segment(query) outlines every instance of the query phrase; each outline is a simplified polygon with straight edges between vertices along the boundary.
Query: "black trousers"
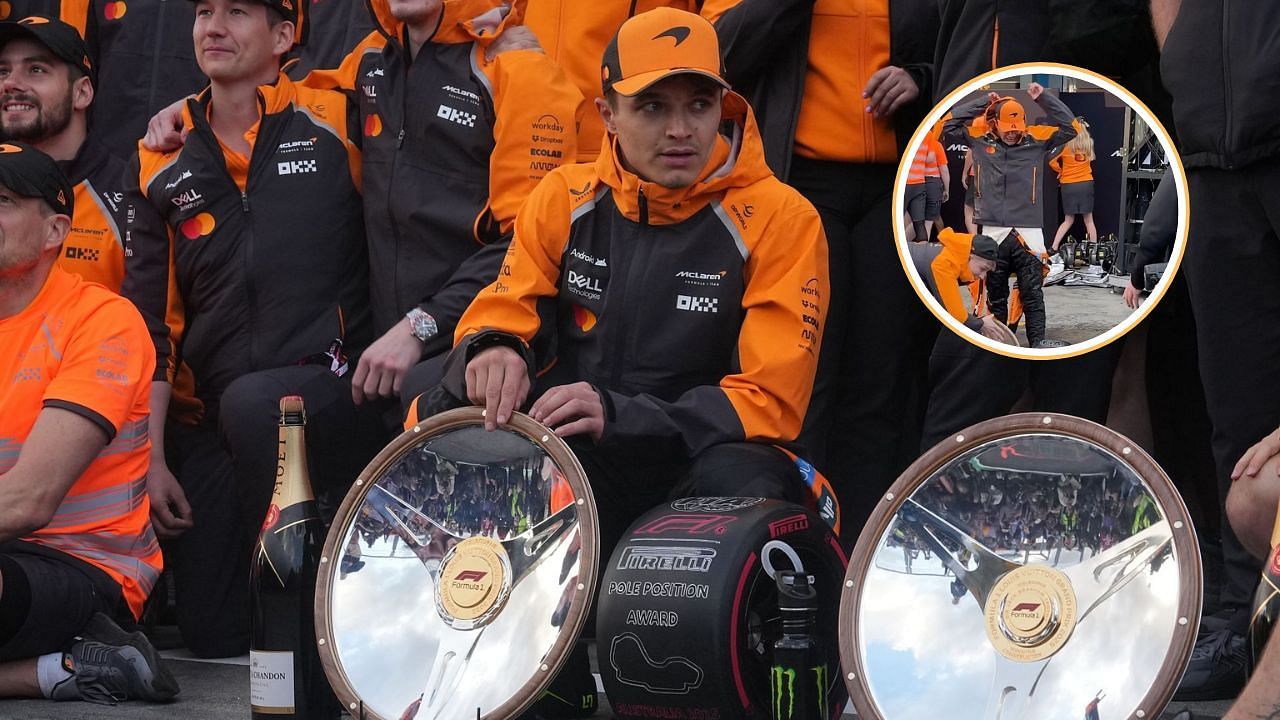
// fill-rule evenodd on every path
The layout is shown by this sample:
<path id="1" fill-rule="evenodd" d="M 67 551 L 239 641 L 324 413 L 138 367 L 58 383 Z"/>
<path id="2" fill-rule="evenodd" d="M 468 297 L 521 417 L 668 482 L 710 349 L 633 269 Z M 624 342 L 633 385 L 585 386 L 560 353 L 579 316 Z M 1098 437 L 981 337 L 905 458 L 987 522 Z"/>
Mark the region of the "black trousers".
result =
<path id="1" fill-rule="evenodd" d="M 975 423 L 1007 414 L 1028 390 L 1033 394 L 1029 410 L 1062 413 L 1104 423 L 1110 403 L 1112 376 L 1122 348 L 1118 342 L 1086 354 L 1062 360 L 1023 360 L 1004 356 L 980 348 L 947 329 L 942 329 L 929 362 L 930 391 L 921 450 L 926 450 L 951 435 Z"/>
<path id="2" fill-rule="evenodd" d="M 800 440 L 810 459 L 830 480 L 842 504 L 842 543 L 850 547 L 882 494 L 917 456 L 925 398 L 928 357 L 938 325 L 914 293 L 897 254 L 892 228 L 891 195 L 895 166 L 822 162 L 795 156 L 788 182 L 813 203 L 821 215 L 829 246 L 830 295 L 815 385 Z"/>
<path id="3" fill-rule="evenodd" d="M 177 476 L 191 506 L 195 526 L 164 546 L 166 562 L 175 584 L 178 625 L 186 646 L 196 655 L 216 658 L 246 652 L 249 632 L 248 575 L 252 550 L 271 498 L 277 458 L 279 399 L 285 395 L 302 395 L 307 413 L 307 453 L 311 481 L 323 507 L 332 508 L 386 439 L 373 405 L 357 408 L 351 400 L 350 383 L 317 365 L 273 369 L 247 374 L 232 382 L 216 404 L 208 404 L 218 416 L 196 427 L 169 422 L 165 446 L 170 469 Z"/>
<path id="4" fill-rule="evenodd" d="M 623 533 L 639 516 L 667 500 L 684 497 L 723 496 L 763 497 L 804 504 L 808 491 L 794 462 L 777 448 L 757 443 L 727 443 L 710 447 L 690 461 L 644 464 L 632 456 L 609 452 L 586 440 L 570 438 L 568 444 L 582 465 L 592 488 L 600 521 L 601 563 L 607 562 Z"/>
<path id="5" fill-rule="evenodd" d="M 1280 425 L 1280 266 L 1280 159 L 1272 159 L 1233 171 L 1204 168 L 1189 169 L 1190 225 L 1185 270 L 1196 325 L 1200 372 L 1213 431 L 1212 441 L 1221 501 L 1226 499 L 1230 470 L 1248 448 Z M 1243 550 L 1226 523 L 1222 532 L 1225 572 L 1221 601 L 1226 608 L 1248 608 L 1261 566 Z"/>
<path id="6" fill-rule="evenodd" d="M 1017 277 L 1020 297 L 1027 326 L 1027 335 L 1029 346 L 1034 347 L 1046 338 L 1046 313 L 1044 300 L 1042 262 L 1019 242 L 1015 234 L 1011 232 L 1000 245 L 995 268 L 987 274 L 988 303 L 995 318 L 1013 327 L 1009 322 L 1008 300 L 1010 293 L 1008 281 L 1011 274 Z"/>

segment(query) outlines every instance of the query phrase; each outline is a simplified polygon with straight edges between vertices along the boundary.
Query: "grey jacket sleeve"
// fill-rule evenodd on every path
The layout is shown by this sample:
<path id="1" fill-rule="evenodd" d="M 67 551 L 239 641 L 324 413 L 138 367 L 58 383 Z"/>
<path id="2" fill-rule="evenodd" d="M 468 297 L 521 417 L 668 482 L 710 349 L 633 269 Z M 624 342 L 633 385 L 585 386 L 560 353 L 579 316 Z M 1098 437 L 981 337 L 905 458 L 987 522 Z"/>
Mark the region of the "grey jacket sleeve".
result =
<path id="1" fill-rule="evenodd" d="M 1077 134 L 1072 124 L 1074 116 L 1071 110 L 1057 97 L 1046 91 L 1039 96 L 1036 102 L 1048 115 L 1049 124 L 1056 126 L 1058 130 L 1045 141 L 1046 153 L 1048 157 L 1053 157 Z"/>

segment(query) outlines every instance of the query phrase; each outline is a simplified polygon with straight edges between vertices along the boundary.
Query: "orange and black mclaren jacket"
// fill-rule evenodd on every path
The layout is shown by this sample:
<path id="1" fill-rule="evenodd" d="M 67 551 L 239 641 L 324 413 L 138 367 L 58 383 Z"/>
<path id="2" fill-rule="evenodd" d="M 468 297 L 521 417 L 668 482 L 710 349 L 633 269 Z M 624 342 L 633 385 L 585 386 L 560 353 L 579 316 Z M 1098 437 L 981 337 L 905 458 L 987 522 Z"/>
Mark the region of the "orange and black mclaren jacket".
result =
<path id="1" fill-rule="evenodd" d="M 938 235 L 939 243 L 912 242 L 908 245 L 910 256 L 917 272 L 934 297 L 941 303 L 950 315 L 972 329 L 979 330 L 983 321 L 966 310 L 959 286 L 972 284 L 976 280 L 968 267 L 973 235 L 957 233 L 946 227 Z"/>
<path id="2" fill-rule="evenodd" d="M 73 161 L 58 163 L 74 187 L 74 215 L 71 229 L 64 242 L 58 261 L 59 266 L 89 281 L 98 283 L 115 292 L 120 293 L 125 273 L 124 229 L 126 217 L 123 182 L 125 163 L 108 152 L 104 146 L 90 138 L 82 146 Z"/>
<path id="3" fill-rule="evenodd" d="M 576 157 L 575 127 L 582 108 L 582 96 L 545 54 L 534 50 L 508 51 L 486 60 L 485 49 L 517 17 L 493 0 L 450 0 L 436 34 L 411 61 L 405 50 L 402 27 L 369 35 L 337 71 L 313 73 L 306 83 L 356 91 L 363 137 L 365 216 L 371 267 L 373 315 L 377 333 L 385 332 L 416 305 L 432 315 L 439 325 L 440 339 L 427 350 L 446 350 L 455 325 L 474 295 L 496 276 L 517 210 L 542 176 Z"/>
<path id="4" fill-rule="evenodd" d="M 713 445 L 732 441 L 789 442 L 797 435 L 810 398 L 828 292 L 826 241 L 817 212 L 799 193 L 781 183 L 767 168 L 754 120 L 741 96 L 729 95 L 724 112 L 735 131 L 732 141 L 721 138 L 699 180 L 686 189 L 670 189 L 649 183 L 622 168 L 614 147 L 608 145 L 594 164 L 571 165 L 553 172 L 539 185 L 517 217 L 515 236 L 498 279 L 478 295 L 461 320 L 444 387 L 462 399 L 464 362 L 489 343 L 506 343 L 524 352 L 529 368 L 552 366 L 538 378 L 534 396 L 547 387 L 579 381 L 590 382 L 601 395 L 608 415 L 602 443 L 629 454 L 688 458 Z"/>
<path id="5" fill-rule="evenodd" d="M 294 364 L 326 351 L 334 339 L 342 339 L 348 355 L 357 355 L 370 341 L 366 254 L 358 189 L 360 158 L 356 143 L 349 137 L 348 102 L 343 94 L 298 87 L 282 74 L 274 85 L 259 87 L 260 118 L 243 192 L 228 171 L 223 151 L 207 120 L 209 91 L 186 103 L 183 119 L 190 134 L 181 150 L 165 154 L 139 149 L 137 185 L 126 192 L 129 203 L 154 207 L 164 223 L 147 227 L 148 213 L 135 213 L 128 225 L 130 255 L 128 269 L 130 294 L 147 319 L 158 354 L 157 380 L 172 379 L 175 360 L 185 360 L 195 373 L 197 397 L 209 404 L 232 380 L 248 372 Z M 176 282 L 176 297 L 166 290 Z"/>

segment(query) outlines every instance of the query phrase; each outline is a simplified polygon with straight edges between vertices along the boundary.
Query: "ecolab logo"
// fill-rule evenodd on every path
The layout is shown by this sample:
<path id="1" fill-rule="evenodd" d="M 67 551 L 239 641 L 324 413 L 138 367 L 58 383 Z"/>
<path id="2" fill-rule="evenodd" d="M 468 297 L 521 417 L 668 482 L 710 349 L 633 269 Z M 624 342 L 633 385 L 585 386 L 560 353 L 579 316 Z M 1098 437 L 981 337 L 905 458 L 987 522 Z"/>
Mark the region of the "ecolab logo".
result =
<path id="1" fill-rule="evenodd" d="M 475 127 L 476 115 L 471 113 L 467 113 L 441 104 L 436 115 L 440 118 L 468 127 Z"/>

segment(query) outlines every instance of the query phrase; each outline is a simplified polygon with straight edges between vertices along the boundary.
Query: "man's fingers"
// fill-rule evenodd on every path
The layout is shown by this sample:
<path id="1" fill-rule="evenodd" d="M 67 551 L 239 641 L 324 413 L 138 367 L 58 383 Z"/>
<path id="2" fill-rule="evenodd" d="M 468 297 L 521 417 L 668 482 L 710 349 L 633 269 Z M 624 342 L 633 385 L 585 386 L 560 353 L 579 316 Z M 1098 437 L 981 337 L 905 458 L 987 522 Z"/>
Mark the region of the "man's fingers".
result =
<path id="1" fill-rule="evenodd" d="M 907 104 L 915 100 L 918 96 L 919 92 L 912 81 L 908 78 L 904 78 L 899 87 L 901 91 L 893 99 L 884 113 L 886 115 L 892 115 Z"/>
<path id="2" fill-rule="evenodd" d="M 564 422 L 583 417 L 586 409 L 585 404 L 579 397 L 568 397 L 557 407 L 552 408 L 541 422 L 551 427 L 556 427 Z"/>
<path id="3" fill-rule="evenodd" d="M 468 363 L 465 369 L 465 389 L 469 402 L 473 405 L 483 405 L 483 386 L 480 382 L 480 368 L 474 363 Z"/>
<path id="4" fill-rule="evenodd" d="M 595 431 L 595 418 L 584 417 L 562 425 L 556 426 L 554 431 L 556 435 L 563 438 L 581 434 L 593 434 Z"/>
<path id="5" fill-rule="evenodd" d="M 500 404 L 502 400 L 502 390 L 504 381 L 503 372 L 504 368 L 499 366 L 489 368 L 485 380 L 484 390 L 485 422 L 486 430 L 494 430 L 500 422 L 504 422 L 500 416 Z"/>
<path id="6" fill-rule="evenodd" d="M 891 67 L 885 67 L 875 72 L 868 80 L 862 94 L 863 98 L 870 98 L 884 81 L 887 76 L 888 77 Z"/>
<path id="7" fill-rule="evenodd" d="M 396 382 L 396 374 L 394 370 L 383 368 L 378 374 L 376 391 L 378 396 L 385 398 L 393 396 L 393 392 Z"/>
<path id="8" fill-rule="evenodd" d="M 564 391 L 564 386 L 557 386 L 548 390 L 534 402 L 529 411 L 530 416 L 534 419 L 545 424 L 545 416 L 561 404 L 561 397 Z"/>
<path id="9" fill-rule="evenodd" d="M 513 413 L 524 401 L 527 390 L 527 376 L 511 367 L 505 367 L 497 420 L 501 424 L 507 423 Z"/>
<path id="10" fill-rule="evenodd" d="M 896 91 L 898 84 L 897 78 L 893 77 L 887 76 L 885 80 L 879 84 L 868 100 L 868 106 L 872 112 L 876 112 L 884 105 L 886 98 L 890 97 Z"/>
<path id="11" fill-rule="evenodd" d="M 369 365 L 365 357 L 362 356 L 352 377 L 352 396 L 353 400 L 356 404 L 360 404 L 365 400 L 364 383 L 369 373 Z"/>

